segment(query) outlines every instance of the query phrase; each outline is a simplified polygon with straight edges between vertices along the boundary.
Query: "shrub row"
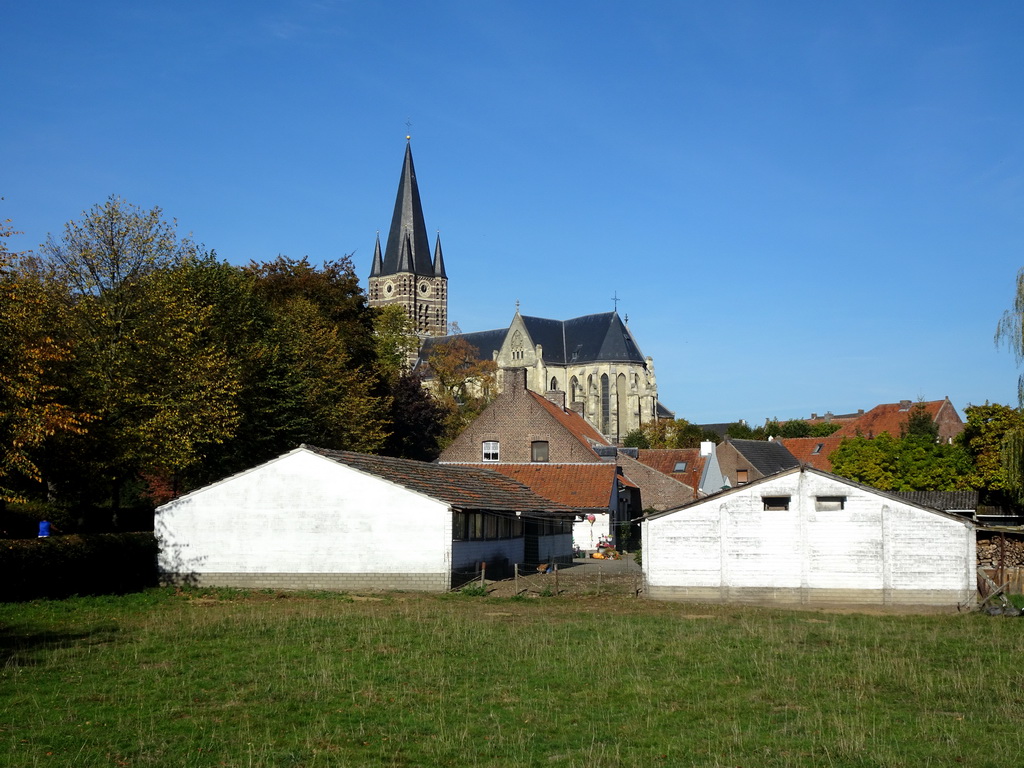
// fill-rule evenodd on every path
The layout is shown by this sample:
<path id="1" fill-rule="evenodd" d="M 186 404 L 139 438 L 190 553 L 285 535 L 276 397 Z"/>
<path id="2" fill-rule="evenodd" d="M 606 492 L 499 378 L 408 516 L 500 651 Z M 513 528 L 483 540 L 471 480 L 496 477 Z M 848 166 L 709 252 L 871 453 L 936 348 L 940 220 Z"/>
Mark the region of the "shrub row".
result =
<path id="1" fill-rule="evenodd" d="M 158 548 L 152 532 L 58 536 L 45 539 L 15 539 L 0 541 L 0 601 L 20 601 L 41 598 L 63 598 L 73 595 L 122 594 L 147 588 L 158 584 L 156 560 Z"/>

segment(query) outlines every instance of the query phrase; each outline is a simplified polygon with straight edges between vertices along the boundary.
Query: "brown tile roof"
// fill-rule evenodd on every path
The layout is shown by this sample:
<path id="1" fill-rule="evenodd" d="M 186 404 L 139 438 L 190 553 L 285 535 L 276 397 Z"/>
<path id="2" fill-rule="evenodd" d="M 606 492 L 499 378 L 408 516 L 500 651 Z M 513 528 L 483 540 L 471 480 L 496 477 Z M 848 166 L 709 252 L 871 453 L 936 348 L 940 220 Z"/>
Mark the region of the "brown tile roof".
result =
<path id="1" fill-rule="evenodd" d="M 581 443 L 592 451 L 594 443 L 606 446 L 610 444 L 601 433 L 597 430 L 579 414 L 574 411 L 560 407 L 538 393 L 528 390 L 528 394 L 534 398 L 555 420 Z"/>
<path id="2" fill-rule="evenodd" d="M 706 457 L 701 456 L 698 448 L 688 449 L 638 449 L 638 461 L 659 471 L 689 486 L 696 492 L 698 488 L 706 461 Z M 681 472 L 676 472 L 675 467 L 682 462 L 686 462 L 686 469 Z"/>
<path id="3" fill-rule="evenodd" d="M 907 425 L 909 417 L 915 408 L 921 404 L 934 421 L 946 400 L 938 400 L 919 403 L 905 401 L 898 403 L 881 404 L 873 408 L 855 420 L 844 424 L 842 428 L 835 432 L 831 437 L 853 437 L 859 435 L 870 438 L 876 437 L 887 431 L 892 437 L 899 438 L 903 428 Z"/>
<path id="4" fill-rule="evenodd" d="M 577 509 L 607 510 L 617 502 L 616 489 L 617 466 L 610 463 L 576 464 L 552 464 L 546 463 L 512 464 L 486 464 L 460 465 L 494 471 L 513 479 L 530 489 L 538 495 Z"/>
<path id="5" fill-rule="evenodd" d="M 432 464 L 413 460 L 326 449 L 305 445 L 305 449 L 355 469 L 384 479 L 408 489 L 442 501 L 458 509 L 531 512 L 572 513 L 576 511 L 568 506 L 536 493 L 521 483 L 503 474 L 486 469 L 465 466 Z"/>
<path id="6" fill-rule="evenodd" d="M 777 442 L 781 443 L 801 464 L 809 465 L 819 470 L 831 473 L 832 469 L 830 458 L 831 453 L 840 445 L 844 438 L 833 435 L 828 437 L 777 438 Z"/>

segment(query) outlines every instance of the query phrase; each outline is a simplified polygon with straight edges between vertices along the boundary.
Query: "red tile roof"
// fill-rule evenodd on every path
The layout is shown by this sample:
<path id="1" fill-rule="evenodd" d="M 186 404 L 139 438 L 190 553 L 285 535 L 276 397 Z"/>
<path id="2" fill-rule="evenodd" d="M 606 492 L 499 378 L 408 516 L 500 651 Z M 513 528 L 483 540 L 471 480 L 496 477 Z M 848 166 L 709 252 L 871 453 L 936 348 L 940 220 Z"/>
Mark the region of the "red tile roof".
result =
<path id="1" fill-rule="evenodd" d="M 564 408 L 552 402 L 538 393 L 528 390 L 528 394 L 534 398 L 558 423 L 584 445 L 592 451 L 594 443 L 606 446 L 610 444 L 601 433 L 597 430 L 579 414 L 574 411 Z"/>
<path id="2" fill-rule="evenodd" d="M 463 465 L 486 469 L 500 473 L 527 487 L 537 495 L 574 508 L 607 510 L 617 502 L 616 490 L 617 467 L 611 463 L 577 464 L 555 464 L 541 463 L 519 464 L 488 463 L 484 464 Z"/>
<path id="3" fill-rule="evenodd" d="M 830 458 L 831 453 L 840 445 L 844 438 L 833 435 L 828 437 L 781 438 L 777 438 L 777 442 L 781 443 L 801 464 L 809 465 L 819 470 L 831 473 L 832 469 Z"/>
<path id="4" fill-rule="evenodd" d="M 638 460 L 642 463 L 687 485 L 696 492 L 698 488 L 706 461 L 706 457 L 701 456 L 698 448 L 688 449 L 638 449 Z M 676 472 L 675 467 L 682 462 L 686 462 L 686 469 L 681 472 Z"/>
<path id="5" fill-rule="evenodd" d="M 844 424 L 842 428 L 835 432 L 831 437 L 853 437 L 859 435 L 870 438 L 876 437 L 887 431 L 892 437 L 899 438 L 907 424 L 909 417 L 918 406 L 923 406 L 926 412 L 935 420 L 946 399 L 919 403 L 904 402 L 878 405 L 855 420 Z"/>

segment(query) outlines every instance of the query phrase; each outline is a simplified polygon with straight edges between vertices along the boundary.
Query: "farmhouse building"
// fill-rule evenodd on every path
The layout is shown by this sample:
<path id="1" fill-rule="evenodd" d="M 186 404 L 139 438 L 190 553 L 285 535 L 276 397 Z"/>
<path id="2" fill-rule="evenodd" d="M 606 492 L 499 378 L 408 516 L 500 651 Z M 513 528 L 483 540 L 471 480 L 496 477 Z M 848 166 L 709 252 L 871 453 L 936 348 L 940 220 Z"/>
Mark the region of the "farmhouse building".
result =
<path id="1" fill-rule="evenodd" d="M 723 492 L 678 509 L 652 514 L 642 522 L 643 562 L 647 596 L 659 599 L 794 605 L 973 606 L 976 594 L 975 525 L 967 519 L 935 510 L 809 467 L 797 467 Z"/>
<path id="2" fill-rule="evenodd" d="M 159 567 L 165 582 L 242 588 L 446 590 L 473 576 L 482 561 L 492 573 L 515 563 L 565 561 L 572 559 L 572 522 L 581 513 L 576 509 L 541 497 L 509 477 L 484 469 L 450 466 L 302 446 L 271 461 L 171 501 L 156 509 L 155 531 L 160 546 Z"/>

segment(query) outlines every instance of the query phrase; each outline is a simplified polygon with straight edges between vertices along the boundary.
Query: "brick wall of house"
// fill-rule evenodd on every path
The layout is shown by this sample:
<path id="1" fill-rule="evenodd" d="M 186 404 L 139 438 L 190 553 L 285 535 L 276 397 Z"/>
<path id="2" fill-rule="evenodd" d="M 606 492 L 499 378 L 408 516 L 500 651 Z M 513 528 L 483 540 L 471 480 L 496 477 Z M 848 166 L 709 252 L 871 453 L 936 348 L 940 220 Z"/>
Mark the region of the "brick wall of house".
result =
<path id="1" fill-rule="evenodd" d="M 688 486 L 620 452 L 617 457 L 617 463 L 622 469 L 626 477 L 641 488 L 642 498 L 641 502 L 644 508 L 662 511 L 679 507 L 694 500 L 694 491 Z"/>
<path id="2" fill-rule="evenodd" d="M 482 444 L 486 441 L 498 441 L 500 445 L 499 461 L 507 463 L 526 463 L 532 461 L 531 444 L 535 441 L 547 441 L 549 445 L 549 462 L 554 463 L 594 462 L 598 460 L 593 451 L 553 418 L 546 410 L 527 390 L 525 384 L 525 369 L 505 370 L 505 389 L 486 410 L 450 444 L 440 456 L 441 462 L 478 463 L 482 461 Z"/>

